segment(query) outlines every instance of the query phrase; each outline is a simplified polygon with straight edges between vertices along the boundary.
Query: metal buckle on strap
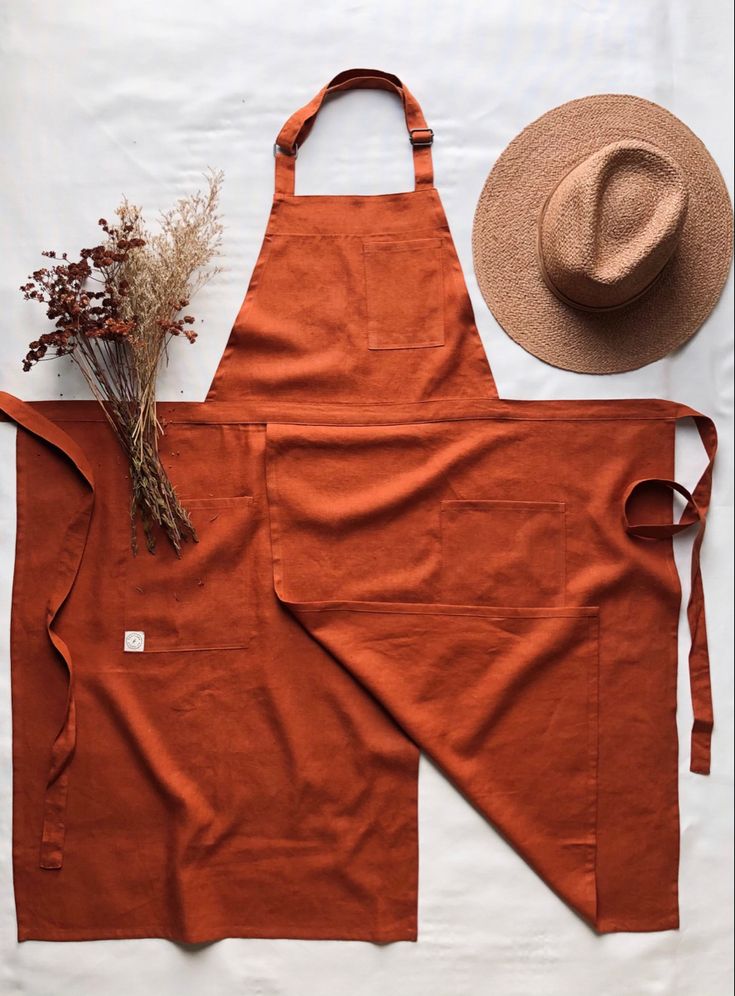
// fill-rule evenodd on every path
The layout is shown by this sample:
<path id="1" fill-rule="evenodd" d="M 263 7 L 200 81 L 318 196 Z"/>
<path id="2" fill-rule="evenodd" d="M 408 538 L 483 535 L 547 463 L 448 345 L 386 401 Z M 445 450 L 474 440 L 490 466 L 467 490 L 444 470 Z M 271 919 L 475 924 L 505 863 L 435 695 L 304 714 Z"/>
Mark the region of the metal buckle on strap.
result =
<path id="1" fill-rule="evenodd" d="M 415 147 L 430 146 L 433 144 L 434 131 L 428 127 L 424 128 L 409 129 L 409 140 L 411 145 Z M 428 140 L 418 140 L 413 137 L 417 133 L 428 133 Z"/>
<path id="2" fill-rule="evenodd" d="M 281 146 L 274 142 L 273 149 L 273 154 L 275 158 L 279 154 L 295 158 L 297 158 L 299 145 L 294 144 L 293 151 L 290 151 Z"/>

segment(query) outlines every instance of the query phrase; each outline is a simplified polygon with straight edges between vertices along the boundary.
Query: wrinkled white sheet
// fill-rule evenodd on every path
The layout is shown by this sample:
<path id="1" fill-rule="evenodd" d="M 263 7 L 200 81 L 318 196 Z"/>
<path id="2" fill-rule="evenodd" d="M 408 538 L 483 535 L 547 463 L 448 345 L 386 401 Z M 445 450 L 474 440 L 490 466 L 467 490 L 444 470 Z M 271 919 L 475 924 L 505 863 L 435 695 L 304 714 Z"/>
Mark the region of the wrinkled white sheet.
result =
<path id="1" fill-rule="evenodd" d="M 611 377 L 580 376 L 550 368 L 523 351 L 498 328 L 479 294 L 472 270 L 470 239 L 473 211 L 486 175 L 499 153 L 521 128 L 552 106 L 589 93 L 630 92 L 664 104 L 687 123 L 711 150 L 732 190 L 732 3 L 728 0 L 460 0 L 430 4 L 401 0 L 260 3 L 118 0 L 31 4 L 0 0 L 0 49 L 2 186 L 0 190 L 1 388 L 27 399 L 87 396 L 68 366 L 49 362 L 24 375 L 19 362 L 28 342 L 47 323 L 40 308 L 23 302 L 17 286 L 42 262 L 41 248 L 77 249 L 98 239 L 97 217 L 110 216 L 124 193 L 150 217 L 199 185 L 208 164 L 225 170 L 222 208 L 227 226 L 223 263 L 228 269 L 195 300 L 195 314 L 204 318 L 198 343 L 176 347 L 160 393 L 164 399 L 203 400 L 246 286 L 271 204 L 273 140 L 284 119 L 341 69 L 363 65 L 400 75 L 419 99 L 436 134 L 434 153 L 436 176 L 501 396 L 514 398 L 663 397 L 688 403 L 714 416 L 722 439 L 703 562 L 712 651 L 716 720 L 712 776 L 705 778 L 687 772 L 690 713 L 685 665 L 686 629 L 681 626 L 681 931 L 597 937 L 568 910 L 428 763 L 421 763 L 420 940 L 379 947 L 365 943 L 229 940 L 192 950 L 161 940 L 16 944 L 11 865 L 11 755 L 8 633 L 14 545 L 14 429 L 0 427 L 0 993 L 39 996 L 164 996 L 192 992 L 215 996 L 538 996 L 718 996 L 732 991 L 732 546 L 733 280 L 703 330 L 680 353 L 639 371 Z M 330 102 L 298 160 L 297 193 L 374 193 L 411 188 L 411 163 L 398 101 L 381 92 L 357 92 Z M 680 477 L 692 483 L 702 458 L 685 433 Z M 686 596 L 689 542 L 676 543 Z"/>

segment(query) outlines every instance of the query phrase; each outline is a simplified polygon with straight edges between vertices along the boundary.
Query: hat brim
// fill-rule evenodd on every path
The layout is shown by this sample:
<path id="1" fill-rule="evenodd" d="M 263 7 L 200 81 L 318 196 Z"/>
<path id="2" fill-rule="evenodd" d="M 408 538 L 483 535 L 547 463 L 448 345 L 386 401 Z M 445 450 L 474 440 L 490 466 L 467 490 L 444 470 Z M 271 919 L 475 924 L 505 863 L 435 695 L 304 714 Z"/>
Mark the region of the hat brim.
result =
<path id="1" fill-rule="evenodd" d="M 635 96 L 615 94 L 575 99 L 548 112 L 524 129 L 502 153 L 486 180 L 474 216 L 472 239 L 474 268 L 483 297 L 500 325 L 523 348 L 553 366 L 581 373 L 616 373 L 636 369 L 663 357 L 692 337 L 713 309 L 727 280 L 733 249 L 733 218 L 730 197 L 719 169 L 701 141 L 679 119 L 660 106 Z M 603 313 L 583 312 L 561 302 L 548 287 L 540 272 L 536 256 L 538 217 L 549 193 L 576 164 L 606 144 L 630 138 L 641 139 L 664 150 L 676 160 L 687 178 L 689 198 L 687 215 L 676 252 L 648 293 L 626 307 Z"/>

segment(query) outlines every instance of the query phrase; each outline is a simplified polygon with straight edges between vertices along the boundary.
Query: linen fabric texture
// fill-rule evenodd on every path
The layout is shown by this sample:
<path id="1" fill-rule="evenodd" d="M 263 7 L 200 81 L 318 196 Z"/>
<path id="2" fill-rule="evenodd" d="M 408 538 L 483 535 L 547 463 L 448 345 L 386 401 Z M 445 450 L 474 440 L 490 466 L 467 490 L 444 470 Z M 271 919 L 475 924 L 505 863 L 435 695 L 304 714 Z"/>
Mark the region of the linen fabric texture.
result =
<path id="1" fill-rule="evenodd" d="M 679 586 L 670 537 L 697 523 L 690 606 L 692 685 L 695 710 L 692 769 L 707 772 L 712 722 L 700 554 L 717 435 L 709 418 L 667 401 L 523 402 L 499 401 L 431 170 L 430 132 L 415 99 L 397 77 L 372 69 L 342 72 L 285 125 L 277 141 L 275 198 L 258 260 L 206 402 L 161 404 L 162 458 L 201 537 L 177 559 L 161 539 L 156 554 L 130 555 L 126 461 L 95 402 L 24 402 L 0 393 L 0 413 L 17 423 L 18 522 L 11 639 L 13 715 L 13 862 L 19 939 L 71 940 L 155 936 L 196 943 L 231 936 L 411 940 L 417 937 L 417 763 L 422 749 L 564 901 L 598 931 L 671 929 L 678 925 L 678 848 L 676 675 Z M 416 167 L 416 190 L 379 196 L 295 196 L 295 155 L 329 94 L 360 85 L 386 88 L 402 99 Z M 674 433 L 681 418 L 694 418 L 711 461 L 692 495 L 675 483 Z M 672 522 L 672 488 L 685 494 L 685 516 Z"/>

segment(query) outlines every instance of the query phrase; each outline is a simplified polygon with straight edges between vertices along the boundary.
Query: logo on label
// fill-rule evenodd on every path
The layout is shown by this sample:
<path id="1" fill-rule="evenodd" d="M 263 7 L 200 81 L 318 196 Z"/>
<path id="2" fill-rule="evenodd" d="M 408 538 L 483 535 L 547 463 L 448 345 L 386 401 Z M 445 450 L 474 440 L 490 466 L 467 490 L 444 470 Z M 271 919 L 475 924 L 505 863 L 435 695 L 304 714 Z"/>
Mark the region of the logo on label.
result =
<path id="1" fill-rule="evenodd" d="M 124 635 L 124 650 L 127 652 L 142 652 L 144 649 L 145 639 L 145 635 L 143 631 L 126 631 Z"/>

